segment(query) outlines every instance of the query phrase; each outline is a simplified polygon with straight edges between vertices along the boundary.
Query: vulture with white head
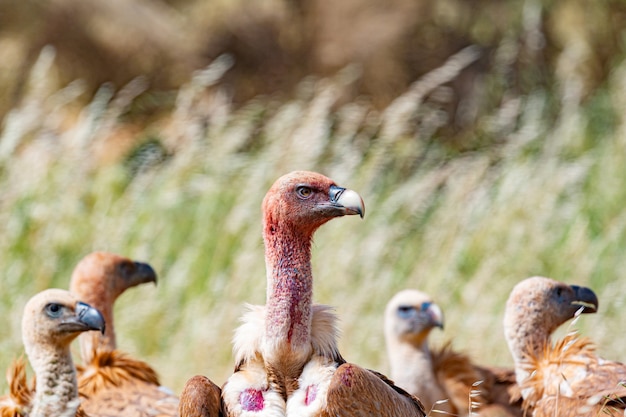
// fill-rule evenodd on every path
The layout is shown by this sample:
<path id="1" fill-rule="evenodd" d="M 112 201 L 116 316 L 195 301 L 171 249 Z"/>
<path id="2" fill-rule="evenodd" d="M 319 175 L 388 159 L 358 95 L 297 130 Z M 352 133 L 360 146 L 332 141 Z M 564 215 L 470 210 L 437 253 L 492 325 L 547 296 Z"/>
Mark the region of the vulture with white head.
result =
<path id="1" fill-rule="evenodd" d="M 251 306 L 235 335 L 234 348 L 236 359 L 235 371 L 223 387 L 222 396 L 226 416 L 343 416 L 348 417 L 377 415 L 383 417 L 426 416 L 421 403 L 380 374 L 346 362 L 338 352 L 336 317 L 329 307 L 313 304 L 313 280 L 311 266 L 311 244 L 314 232 L 331 219 L 346 215 L 364 215 L 364 205 L 360 196 L 354 191 L 340 187 L 327 177 L 314 172 L 296 171 L 279 178 L 271 187 L 263 201 L 263 234 L 265 249 L 267 284 L 266 306 Z"/>
<path id="2" fill-rule="evenodd" d="M 525 407 L 532 411 L 532 416 L 539 417 L 557 416 L 562 417 L 589 416 L 623 416 L 626 408 L 626 365 L 598 357 L 590 340 L 570 333 L 561 340 L 551 343 L 550 336 L 559 326 L 581 313 L 595 313 L 598 308 L 598 299 L 591 289 L 574 285 L 570 285 L 545 277 L 532 277 L 520 282 L 513 288 L 506 305 L 504 322 L 505 336 L 515 363 L 517 381 L 521 388 Z"/>
<path id="3" fill-rule="evenodd" d="M 105 321 L 100 312 L 91 306 L 78 300 L 75 296 L 67 291 L 58 289 L 50 289 L 41 292 L 31 298 L 25 306 L 22 322 L 22 337 L 27 357 L 35 373 L 36 385 L 29 405 L 24 407 L 18 415 L 32 417 L 43 417 L 58 416 L 69 417 L 86 415 L 80 407 L 77 383 L 76 371 L 70 350 L 70 344 L 79 334 L 91 330 L 105 331 Z"/>
<path id="4" fill-rule="evenodd" d="M 407 289 L 397 293 L 388 302 L 385 313 L 385 336 L 389 361 L 391 368 L 391 377 L 395 383 L 420 399 L 423 403 L 426 410 L 450 415 L 467 416 L 477 413 L 482 416 L 521 417 L 522 411 L 518 388 L 516 384 L 514 371 L 501 368 L 491 368 L 474 365 L 468 355 L 453 350 L 449 342 L 438 348 L 432 348 L 428 343 L 428 336 L 433 328 L 443 328 L 444 322 L 442 310 L 426 293 L 413 289 Z"/>
<path id="5" fill-rule="evenodd" d="M 150 265 L 107 252 L 94 252 L 84 257 L 74 269 L 70 284 L 70 291 L 102 312 L 107 323 L 107 331 L 106 335 L 92 334 L 84 334 L 79 337 L 83 366 L 78 374 L 79 389 L 84 409 L 93 417 L 107 417 L 120 416 L 131 417 L 176 416 L 178 409 L 178 398 L 169 390 L 161 386 L 156 371 L 146 362 L 136 359 L 118 349 L 114 327 L 113 309 L 115 301 L 125 290 L 141 284 L 157 281 L 157 275 Z"/>

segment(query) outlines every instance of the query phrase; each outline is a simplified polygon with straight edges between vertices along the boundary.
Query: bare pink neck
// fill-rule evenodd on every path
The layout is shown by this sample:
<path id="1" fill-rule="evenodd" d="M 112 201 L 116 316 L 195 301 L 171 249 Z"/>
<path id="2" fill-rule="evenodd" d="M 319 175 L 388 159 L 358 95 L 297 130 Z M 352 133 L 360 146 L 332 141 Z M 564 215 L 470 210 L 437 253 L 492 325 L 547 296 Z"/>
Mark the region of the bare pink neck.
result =
<path id="1" fill-rule="evenodd" d="M 310 345 L 312 314 L 312 276 L 310 259 L 311 237 L 304 234 L 285 225 L 281 227 L 266 225 L 264 236 L 266 251 L 267 289 L 267 302 L 266 337 L 273 342 L 274 346 L 279 347 L 286 343 L 290 349 L 306 348 Z"/>

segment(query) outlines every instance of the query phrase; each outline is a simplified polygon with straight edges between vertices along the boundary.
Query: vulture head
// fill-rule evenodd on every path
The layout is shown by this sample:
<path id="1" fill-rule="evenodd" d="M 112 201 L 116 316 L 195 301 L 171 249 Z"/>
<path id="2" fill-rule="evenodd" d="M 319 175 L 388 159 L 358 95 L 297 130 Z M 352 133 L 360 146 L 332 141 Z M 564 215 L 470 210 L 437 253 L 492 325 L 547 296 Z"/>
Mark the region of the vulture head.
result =
<path id="1" fill-rule="evenodd" d="M 68 348 L 73 339 L 82 332 L 96 329 L 104 334 L 105 328 L 104 318 L 98 310 L 85 303 L 78 301 L 74 295 L 67 291 L 58 289 L 48 289 L 32 297 L 26 305 L 24 311 L 22 323 L 22 335 L 27 354 L 30 359 L 33 348 L 50 347 L 55 350 Z"/>
<path id="2" fill-rule="evenodd" d="M 395 340 L 409 343 L 417 347 L 421 346 L 426 340 L 428 335 L 432 329 L 436 327 L 443 328 L 444 324 L 443 313 L 439 306 L 433 302 L 431 298 L 426 294 L 420 291 L 412 289 L 408 289 L 399 292 L 388 302 L 385 313 L 385 333 L 388 341 Z"/>
<path id="3" fill-rule="evenodd" d="M 70 290 L 77 294 L 88 296 L 93 295 L 112 305 L 116 298 L 127 289 L 144 283 L 157 282 L 157 275 L 151 266 L 145 263 L 137 262 L 112 253 L 102 252 L 93 252 L 83 258 L 75 268 L 71 277 Z"/>
<path id="4" fill-rule="evenodd" d="M 265 196 L 263 203 L 264 220 L 266 233 L 275 234 L 277 225 L 282 225 L 293 230 L 298 230 L 305 235 L 311 236 L 316 229 L 333 218 L 346 215 L 359 215 L 363 218 L 365 210 L 363 201 L 359 194 L 354 191 L 337 186 L 330 178 L 317 173 L 305 171 L 295 171 L 278 178 Z"/>
<path id="5" fill-rule="evenodd" d="M 550 335 L 562 324 L 575 317 L 576 313 L 595 313 L 598 308 L 598 299 L 594 292 L 589 288 L 573 285 L 569 285 L 546 277 L 531 277 L 520 282 L 513 289 L 507 301 L 504 319 L 505 336 L 510 349 L 517 363 L 524 360 L 526 356 L 534 354 L 550 339 Z"/>

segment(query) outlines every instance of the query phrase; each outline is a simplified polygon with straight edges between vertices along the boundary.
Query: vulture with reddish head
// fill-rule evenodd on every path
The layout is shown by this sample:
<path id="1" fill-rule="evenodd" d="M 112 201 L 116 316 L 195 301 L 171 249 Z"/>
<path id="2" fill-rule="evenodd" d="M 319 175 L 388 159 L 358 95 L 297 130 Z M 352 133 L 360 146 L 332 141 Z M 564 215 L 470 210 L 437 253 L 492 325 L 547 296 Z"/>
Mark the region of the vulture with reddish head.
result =
<path id="1" fill-rule="evenodd" d="M 94 252 L 83 258 L 75 268 L 71 278 L 70 291 L 100 310 L 103 314 L 107 323 L 107 335 L 98 335 L 84 334 L 79 337 L 83 366 L 80 370 L 78 379 L 83 408 L 93 417 L 126 416 L 130 417 L 177 416 L 178 398 L 166 388 L 161 387 L 156 371 L 146 362 L 135 359 L 117 349 L 113 315 L 114 302 L 125 290 L 143 283 L 156 282 L 157 276 L 152 267 L 145 263 L 137 262 L 115 254 L 103 252 Z"/>
<path id="2" fill-rule="evenodd" d="M 226 416 L 371 416 L 426 416 L 421 403 L 380 374 L 346 362 L 338 352 L 336 318 L 329 307 L 313 304 L 312 299 L 311 243 L 314 232 L 325 223 L 334 218 L 346 215 L 364 215 L 364 203 L 356 192 L 338 186 L 330 179 L 318 173 L 299 171 L 285 175 L 276 181 L 265 196 L 262 207 L 267 281 L 266 306 L 251 306 L 235 335 L 234 346 L 236 361 L 235 371 L 223 387 L 222 397 Z"/>
<path id="3" fill-rule="evenodd" d="M 70 350 L 70 344 L 80 333 L 96 329 L 104 334 L 105 326 L 104 318 L 97 309 L 80 301 L 72 294 L 67 291 L 58 289 L 50 289 L 39 293 L 30 299 L 25 307 L 22 322 L 22 336 L 26 354 L 35 373 L 36 381 L 35 391 L 30 393 L 31 398 L 29 406 L 25 404 L 18 415 L 31 417 L 70 416 L 86 416 L 80 408 L 80 401 L 78 393 L 76 371 Z"/>
<path id="4" fill-rule="evenodd" d="M 467 416 L 477 413 L 482 416 L 498 416 L 505 417 L 522 416 L 521 402 L 513 370 L 483 367 L 473 364 L 467 355 L 453 350 L 449 342 L 438 348 L 431 348 L 428 343 L 428 337 L 432 329 L 436 327 L 443 328 L 444 322 L 442 310 L 427 294 L 412 288 L 398 292 L 388 303 L 385 312 L 385 336 L 389 361 L 391 368 L 391 377 L 395 383 L 420 399 L 428 412 L 450 415 Z"/>
<path id="5" fill-rule="evenodd" d="M 531 277 L 517 284 L 512 291 L 506 305 L 504 322 L 505 336 L 514 360 L 517 380 L 521 388 L 525 406 L 537 417 L 557 416 L 562 417 L 587 416 L 623 416 L 626 405 L 626 366 L 621 363 L 605 360 L 597 356 L 590 340 L 570 333 L 561 340 L 551 343 L 550 335 L 562 324 L 581 313 L 596 313 L 599 301 L 591 289 L 564 283 L 543 277 Z"/>

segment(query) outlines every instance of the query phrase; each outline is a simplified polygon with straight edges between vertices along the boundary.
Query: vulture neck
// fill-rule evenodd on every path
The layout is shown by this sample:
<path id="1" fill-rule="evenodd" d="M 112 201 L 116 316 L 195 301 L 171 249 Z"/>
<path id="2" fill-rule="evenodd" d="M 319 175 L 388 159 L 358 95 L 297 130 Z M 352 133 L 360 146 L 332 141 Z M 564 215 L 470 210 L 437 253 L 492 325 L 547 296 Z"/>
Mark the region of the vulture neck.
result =
<path id="1" fill-rule="evenodd" d="M 270 350 L 270 356 L 286 350 L 299 356 L 309 354 L 311 350 L 312 302 L 311 240 L 312 232 L 308 235 L 286 223 L 274 223 L 265 225 L 264 235 L 267 278 L 267 310 L 265 334 L 267 346 Z"/>
<path id="2" fill-rule="evenodd" d="M 32 412 L 28 415 L 32 417 L 73 416 L 75 411 L 71 412 L 71 407 L 77 407 L 79 403 L 76 375 L 76 370 L 73 363 L 69 346 L 53 352 L 27 352 L 30 362 L 36 374 L 36 389 Z"/>
<path id="3" fill-rule="evenodd" d="M 536 358 L 541 355 L 546 344 L 550 342 L 550 338 L 553 328 L 547 328 L 548 324 L 539 318 L 535 318 L 522 308 L 508 308 L 505 314 L 505 337 L 514 361 L 516 374 L 516 379 L 519 385 L 529 377 L 530 372 L 528 366 L 530 358 Z M 522 395 L 526 398 L 524 390 L 522 390 Z"/>
<path id="4" fill-rule="evenodd" d="M 431 354 L 426 339 L 419 345 L 415 345 L 401 341 L 396 341 L 388 346 L 389 358 L 391 370 L 391 379 L 399 386 L 406 390 L 413 395 L 417 395 L 424 405 L 427 411 L 432 409 L 435 402 L 447 398 L 446 395 L 440 387 L 434 372 Z M 444 403 L 437 406 L 438 410 L 450 411 Z"/>

